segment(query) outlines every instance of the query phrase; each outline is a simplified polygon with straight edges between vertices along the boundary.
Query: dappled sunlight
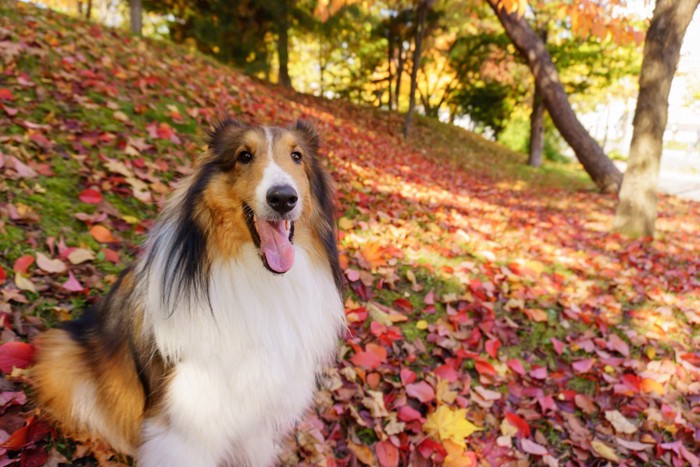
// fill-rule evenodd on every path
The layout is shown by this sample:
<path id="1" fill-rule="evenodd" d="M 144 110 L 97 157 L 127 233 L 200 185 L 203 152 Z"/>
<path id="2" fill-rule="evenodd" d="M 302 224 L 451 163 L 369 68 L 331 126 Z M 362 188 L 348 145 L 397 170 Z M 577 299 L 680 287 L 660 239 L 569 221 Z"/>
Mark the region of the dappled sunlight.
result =
<path id="1" fill-rule="evenodd" d="M 0 200 L 1 284 L 0 304 L 3 338 L 33 352 L 27 341 L 47 326 L 75 315 L 101 297 L 135 255 L 156 214 L 156 202 L 164 198 L 201 152 L 208 127 L 219 115 L 231 115 L 245 123 L 287 125 L 302 117 L 318 125 L 323 163 L 330 167 L 338 192 L 338 237 L 348 323 L 335 363 L 322 375 L 316 403 L 285 448 L 284 459 L 291 465 L 377 465 L 378 454 L 393 449 L 399 465 L 441 464 L 449 456 L 500 465 L 577 460 L 587 464 L 605 462 L 595 447 L 606 446 L 616 457 L 643 462 L 659 452 L 671 466 L 671 454 L 694 445 L 698 432 L 697 398 L 686 396 L 700 390 L 700 283 L 700 205 L 661 195 L 656 240 L 629 240 L 610 232 L 616 199 L 593 192 L 590 183 L 579 183 L 576 164 L 551 172 L 523 169 L 524 157 L 456 127 L 418 120 L 411 139 L 400 137 L 401 115 L 330 101 L 267 85 L 200 56 L 81 23 L 34 12 L 13 22 L 0 15 L 0 35 L 20 50 L 2 83 L 5 99 L 0 110 L 0 124 L 8 130 L 0 156 L 4 195 Z M 24 392 L 24 373 L 8 367 L 2 430 L 18 432 L 36 420 Z M 25 444 L 35 453 L 74 456 L 45 432 Z M 91 451 L 109 461 L 111 453 L 73 439 L 78 455 Z M 10 453 L 21 457 L 21 446 Z"/>

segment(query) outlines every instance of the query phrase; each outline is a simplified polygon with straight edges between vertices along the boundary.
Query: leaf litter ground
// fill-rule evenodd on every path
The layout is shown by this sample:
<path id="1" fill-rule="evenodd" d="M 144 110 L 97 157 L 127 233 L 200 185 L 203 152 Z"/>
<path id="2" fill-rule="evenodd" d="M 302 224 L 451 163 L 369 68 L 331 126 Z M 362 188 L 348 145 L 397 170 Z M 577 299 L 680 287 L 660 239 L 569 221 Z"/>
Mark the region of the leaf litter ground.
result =
<path id="1" fill-rule="evenodd" d="M 338 353 L 337 364 L 324 373 L 315 405 L 287 443 L 282 463 L 310 465 L 581 465 L 616 464 L 697 465 L 700 436 L 700 245 L 698 204 L 662 196 L 656 241 L 628 241 L 609 233 L 615 200 L 595 193 L 574 165 L 555 165 L 538 172 L 521 166 L 523 157 L 462 130 L 421 119 L 408 143 L 399 138 L 400 116 L 281 90 L 250 78 L 181 47 L 129 37 L 123 33 L 10 1 L 0 5 L 0 270 L 0 372 L 0 464 L 40 465 L 97 460 L 104 464 L 127 463 L 102 446 L 62 437 L 35 415 L 25 377 L 33 356 L 32 337 L 48 327 L 75 316 L 105 293 L 121 269 L 133 259 L 165 196 L 202 151 L 207 124 L 223 112 L 250 123 L 289 124 L 300 116 L 315 121 L 322 132 L 325 152 L 339 189 L 341 263 L 347 280 L 346 307 L 349 328 Z"/>

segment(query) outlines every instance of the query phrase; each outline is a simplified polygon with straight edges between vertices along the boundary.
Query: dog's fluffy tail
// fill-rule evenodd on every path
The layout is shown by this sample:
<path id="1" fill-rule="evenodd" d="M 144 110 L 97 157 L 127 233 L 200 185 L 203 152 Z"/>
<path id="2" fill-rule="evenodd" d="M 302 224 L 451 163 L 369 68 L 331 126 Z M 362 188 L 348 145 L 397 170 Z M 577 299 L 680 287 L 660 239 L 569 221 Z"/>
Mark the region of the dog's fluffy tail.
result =
<path id="1" fill-rule="evenodd" d="M 91 438 L 106 442 L 122 453 L 133 454 L 138 443 L 145 399 L 144 393 L 128 351 L 119 352 L 109 359 L 101 354 L 98 348 L 92 348 L 72 338 L 66 330 L 54 329 L 40 335 L 35 341 L 37 352 L 37 362 L 32 371 L 32 380 L 37 402 L 43 414 L 56 423 L 66 435 Z"/>

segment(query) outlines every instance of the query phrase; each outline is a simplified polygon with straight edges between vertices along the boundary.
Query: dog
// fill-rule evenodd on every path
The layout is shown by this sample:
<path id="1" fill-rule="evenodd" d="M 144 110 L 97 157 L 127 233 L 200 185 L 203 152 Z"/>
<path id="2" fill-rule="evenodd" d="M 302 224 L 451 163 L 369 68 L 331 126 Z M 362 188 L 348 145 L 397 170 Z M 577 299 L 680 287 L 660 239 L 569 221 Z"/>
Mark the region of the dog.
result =
<path id="1" fill-rule="evenodd" d="M 230 118 L 215 124 L 209 135 L 208 148 L 193 171 L 174 191 L 155 224 L 136 263 L 124 271 L 103 300 L 77 320 L 42 334 L 36 340 L 37 362 L 31 373 L 38 406 L 66 435 L 86 435 L 109 444 L 117 451 L 134 457 L 139 466 L 202 466 L 235 465 L 263 466 L 275 464 L 283 440 L 311 404 L 319 371 L 334 360 L 339 334 L 345 328 L 332 182 L 318 155 L 319 137 L 314 126 L 301 120 L 290 127 L 249 127 Z"/>

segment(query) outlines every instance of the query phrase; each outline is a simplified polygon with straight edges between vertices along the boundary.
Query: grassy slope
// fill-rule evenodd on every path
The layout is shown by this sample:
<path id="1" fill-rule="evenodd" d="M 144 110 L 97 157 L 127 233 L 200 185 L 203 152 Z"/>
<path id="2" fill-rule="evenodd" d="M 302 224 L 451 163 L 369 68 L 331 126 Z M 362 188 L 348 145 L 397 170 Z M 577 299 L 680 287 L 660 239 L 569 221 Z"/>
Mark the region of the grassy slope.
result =
<path id="1" fill-rule="evenodd" d="M 284 456 L 287 462 L 317 463 L 335 457 L 340 465 L 374 458 L 388 465 L 397 446 L 401 463 L 445 462 L 463 466 L 472 455 L 496 464 L 519 459 L 545 460 L 533 443 L 560 460 L 648 459 L 651 447 L 665 461 L 683 458 L 685 451 L 663 444 L 677 439 L 689 448 L 699 427 L 697 394 L 698 334 L 698 205 L 664 197 L 660 205 L 659 238 L 653 244 L 627 243 L 608 233 L 614 200 L 598 195 L 574 165 L 535 171 L 521 165 L 525 158 L 463 130 L 421 119 L 408 142 L 399 138 L 400 116 L 283 91 L 244 76 L 205 57 L 168 44 L 142 40 L 17 3 L 0 3 L 0 89 L 7 90 L 0 107 L 0 151 L 4 154 L 0 183 L 0 264 L 9 277 L 1 284 L 0 311 L 8 314 L 3 341 L 30 338 L 45 326 L 71 316 L 106 292 L 116 273 L 133 257 L 165 194 L 201 151 L 208 121 L 224 112 L 248 122 L 287 124 L 302 116 L 316 121 L 323 134 L 324 147 L 339 187 L 342 259 L 349 282 L 347 303 L 350 332 L 318 398 L 317 411 L 307 417 Z M 18 258 L 39 252 L 62 261 L 86 289 L 75 292 L 64 287 L 69 272 L 46 272 L 33 263 L 24 275 L 31 287 L 12 268 Z M 468 438 L 434 425 L 439 406 L 484 428 Z M 0 430 L 11 433 L 21 426 L 31 406 L 20 404 L 3 409 Z M 31 444 L 68 457 L 82 455 L 83 445 L 59 439 Z M 90 249 L 97 258 L 75 266 L 69 263 L 65 246 Z M 410 382 L 411 373 L 438 392 L 419 401 Z M 89 231 L 95 225 L 105 226 L 117 239 L 102 245 Z M 632 434 L 608 420 L 617 409 L 636 427 Z M 105 199 L 96 205 L 78 201 L 85 188 L 97 189 Z M 3 382 L 5 391 L 19 387 L 22 372 Z M 407 405 L 420 411 L 419 420 L 407 420 Z M 369 364 L 358 356 L 377 354 L 380 364 Z M 621 444 L 618 440 L 647 443 L 644 448 Z M 512 423 L 528 426 L 513 434 Z M 425 442 L 426 433 L 441 444 Z M 518 416 L 504 424 L 506 413 Z M 21 456 L 17 449 L 2 455 Z"/>

